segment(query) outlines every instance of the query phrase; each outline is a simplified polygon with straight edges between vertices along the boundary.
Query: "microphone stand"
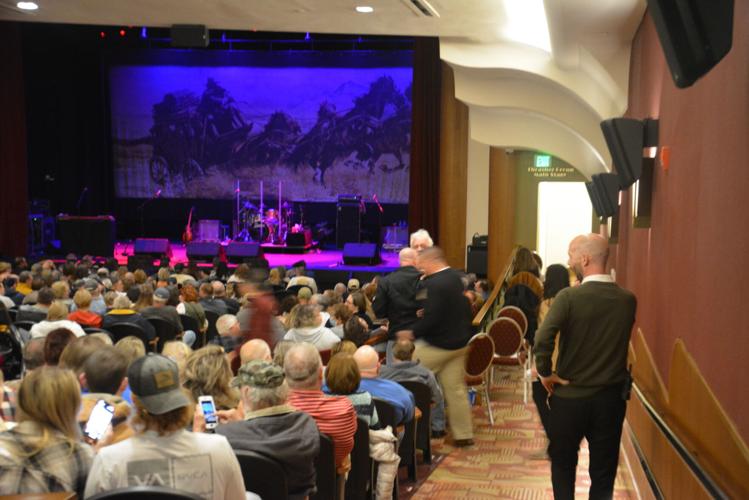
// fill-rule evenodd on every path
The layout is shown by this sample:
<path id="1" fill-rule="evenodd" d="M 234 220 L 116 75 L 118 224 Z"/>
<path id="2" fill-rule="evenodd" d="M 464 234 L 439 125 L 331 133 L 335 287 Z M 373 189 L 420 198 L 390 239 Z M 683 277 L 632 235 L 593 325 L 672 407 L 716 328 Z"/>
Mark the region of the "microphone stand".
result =
<path id="1" fill-rule="evenodd" d="M 150 204 L 153 201 L 160 197 L 161 191 L 162 190 L 158 190 L 151 198 L 147 199 L 139 206 L 137 210 L 139 211 L 140 217 L 140 221 L 141 237 L 145 237 L 144 214 L 146 206 Z"/>
<path id="2" fill-rule="evenodd" d="M 372 200 L 376 203 L 378 210 L 378 219 L 377 242 L 376 248 L 377 250 L 377 254 L 378 264 L 381 259 L 382 237 L 382 222 L 384 209 L 380 203 L 376 194 L 372 194 Z"/>

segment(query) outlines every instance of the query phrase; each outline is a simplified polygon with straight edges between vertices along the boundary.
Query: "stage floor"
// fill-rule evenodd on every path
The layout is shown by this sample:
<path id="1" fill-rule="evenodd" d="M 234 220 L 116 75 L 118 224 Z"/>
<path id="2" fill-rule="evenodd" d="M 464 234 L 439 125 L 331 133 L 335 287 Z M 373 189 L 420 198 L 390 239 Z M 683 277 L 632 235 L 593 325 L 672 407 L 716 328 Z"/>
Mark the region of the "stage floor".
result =
<path id="1" fill-rule="evenodd" d="M 282 266 L 289 268 L 295 263 L 301 260 L 305 261 L 309 270 L 355 271 L 385 273 L 394 271 L 399 265 L 397 252 L 381 251 L 381 263 L 377 265 L 351 265 L 343 264 L 342 250 L 323 250 L 315 249 L 302 254 L 264 253 L 264 257 L 268 260 L 271 267 Z M 120 265 L 126 265 L 129 256 L 134 255 L 133 242 L 117 242 L 115 246 L 114 256 Z M 171 255 L 170 265 L 188 262 L 185 245 L 180 243 L 171 243 Z M 229 265 L 230 269 L 235 267 L 234 263 Z"/>

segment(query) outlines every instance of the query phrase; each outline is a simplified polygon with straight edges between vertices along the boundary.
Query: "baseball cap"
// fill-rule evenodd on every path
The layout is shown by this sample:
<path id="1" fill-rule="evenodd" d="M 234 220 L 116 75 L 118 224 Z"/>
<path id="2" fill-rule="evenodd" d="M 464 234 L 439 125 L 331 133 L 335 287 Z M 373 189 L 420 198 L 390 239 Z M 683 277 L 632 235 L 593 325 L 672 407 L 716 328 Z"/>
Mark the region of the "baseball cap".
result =
<path id="1" fill-rule="evenodd" d="M 138 398 L 148 412 L 155 415 L 160 415 L 182 407 L 189 406 L 190 402 L 184 393 L 180 385 L 178 368 L 176 363 L 168 358 L 154 353 L 150 353 L 135 360 L 128 369 L 128 379 L 131 390 Z"/>
<path id="2" fill-rule="evenodd" d="M 297 293 L 297 297 L 300 298 L 307 299 L 311 298 L 312 294 L 312 290 L 308 287 L 305 286 L 301 287 Z"/>
<path id="3" fill-rule="evenodd" d="M 89 291 L 94 291 L 98 288 L 98 284 L 100 284 L 94 279 L 90 278 L 85 280 L 84 285 L 85 289 Z"/>
<path id="4" fill-rule="evenodd" d="M 348 282 L 348 283 L 347 287 L 349 291 L 352 291 L 359 290 L 360 286 L 360 283 L 358 279 L 351 278 Z"/>
<path id="5" fill-rule="evenodd" d="M 234 387 L 249 386 L 259 388 L 275 388 L 279 386 L 283 383 L 285 377 L 283 368 L 273 363 L 262 360 L 253 360 L 246 363 L 240 367 L 237 375 L 232 381 L 231 385 Z"/>
<path id="6" fill-rule="evenodd" d="M 170 297 L 170 293 L 168 289 L 163 287 L 160 287 L 155 290 L 154 294 L 154 298 L 156 298 L 165 301 L 169 299 Z"/>

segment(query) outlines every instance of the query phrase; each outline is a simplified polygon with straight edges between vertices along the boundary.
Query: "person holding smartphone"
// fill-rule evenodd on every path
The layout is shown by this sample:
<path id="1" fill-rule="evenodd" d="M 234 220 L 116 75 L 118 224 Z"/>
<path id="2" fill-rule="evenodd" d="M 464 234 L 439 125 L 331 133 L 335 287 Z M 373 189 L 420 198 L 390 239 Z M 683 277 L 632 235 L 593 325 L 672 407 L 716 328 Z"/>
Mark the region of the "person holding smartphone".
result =
<path id="1" fill-rule="evenodd" d="M 206 499 L 216 500 L 245 498 L 244 482 L 238 461 L 225 437 L 202 433 L 189 432 L 185 429 L 193 420 L 194 405 L 180 385 L 178 367 L 171 359 L 155 354 L 149 354 L 134 361 L 128 369 L 128 381 L 133 394 L 134 412 L 131 423 L 136 433 L 133 437 L 101 449 L 95 458 L 85 487 L 85 498 L 117 488 L 136 486 L 164 486 L 196 494 Z"/>

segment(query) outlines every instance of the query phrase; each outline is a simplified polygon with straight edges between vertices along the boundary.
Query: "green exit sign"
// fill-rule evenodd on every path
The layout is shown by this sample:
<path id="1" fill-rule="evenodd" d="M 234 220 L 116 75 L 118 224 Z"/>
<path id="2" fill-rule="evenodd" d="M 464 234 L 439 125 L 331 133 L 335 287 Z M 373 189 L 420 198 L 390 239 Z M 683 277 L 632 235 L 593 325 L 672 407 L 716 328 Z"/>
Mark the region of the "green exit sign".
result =
<path id="1" fill-rule="evenodd" d="M 540 168 L 547 168 L 551 166 L 551 159 L 550 155 L 536 155 L 535 158 L 535 167 Z"/>

